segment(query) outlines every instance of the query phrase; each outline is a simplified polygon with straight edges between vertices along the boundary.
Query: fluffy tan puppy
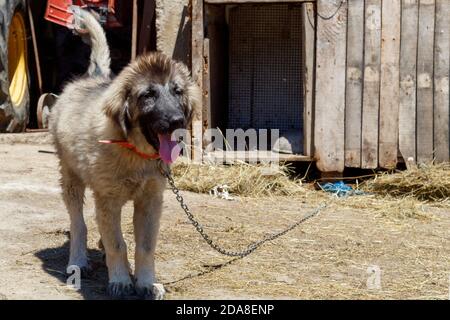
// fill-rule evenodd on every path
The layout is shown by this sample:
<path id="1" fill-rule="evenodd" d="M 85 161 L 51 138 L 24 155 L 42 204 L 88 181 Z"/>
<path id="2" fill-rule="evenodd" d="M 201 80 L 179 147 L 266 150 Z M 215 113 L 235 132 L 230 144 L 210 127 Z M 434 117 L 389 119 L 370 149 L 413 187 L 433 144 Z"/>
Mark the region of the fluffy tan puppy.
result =
<path id="1" fill-rule="evenodd" d="M 198 108 L 200 93 L 191 78 L 186 66 L 159 53 L 153 53 L 141 56 L 124 68 L 116 78 L 110 79 L 109 51 L 103 29 L 89 12 L 74 8 L 74 16 L 88 33 L 92 48 L 90 65 L 86 75 L 71 82 L 66 86 L 52 110 L 50 124 L 60 162 L 63 198 L 70 216 L 70 254 L 69 265 L 77 265 L 84 271 L 88 271 L 89 265 L 87 254 L 87 230 L 83 216 L 83 199 L 86 186 L 92 189 L 95 201 L 96 217 L 105 254 L 109 277 L 108 293 L 116 298 L 136 292 L 145 297 L 160 299 L 164 292 L 162 286 L 155 284 L 154 254 L 166 181 L 158 169 L 158 160 L 146 159 L 145 155 L 158 155 L 167 164 L 173 160 L 176 146 L 170 138 L 173 131 L 188 126 L 193 108 Z M 129 199 L 134 202 L 134 229 L 136 245 L 134 279 L 130 276 L 126 245 L 121 232 L 121 208 Z M 101 140 L 122 141 L 134 146 L 138 151 L 127 149 L 115 143 L 102 145 Z"/>

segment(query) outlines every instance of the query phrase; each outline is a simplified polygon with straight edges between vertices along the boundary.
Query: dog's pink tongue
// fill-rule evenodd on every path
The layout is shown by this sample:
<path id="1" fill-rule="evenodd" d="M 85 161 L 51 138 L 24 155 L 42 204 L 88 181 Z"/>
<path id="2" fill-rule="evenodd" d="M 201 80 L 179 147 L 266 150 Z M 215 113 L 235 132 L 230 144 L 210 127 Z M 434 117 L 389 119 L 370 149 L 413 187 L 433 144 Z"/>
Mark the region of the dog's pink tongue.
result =
<path id="1" fill-rule="evenodd" d="M 177 158 L 181 152 L 181 148 L 180 147 L 176 141 L 171 140 L 171 135 L 169 134 L 158 134 L 159 141 L 160 145 L 159 151 L 160 157 L 164 162 L 169 164 L 174 162 Z"/>

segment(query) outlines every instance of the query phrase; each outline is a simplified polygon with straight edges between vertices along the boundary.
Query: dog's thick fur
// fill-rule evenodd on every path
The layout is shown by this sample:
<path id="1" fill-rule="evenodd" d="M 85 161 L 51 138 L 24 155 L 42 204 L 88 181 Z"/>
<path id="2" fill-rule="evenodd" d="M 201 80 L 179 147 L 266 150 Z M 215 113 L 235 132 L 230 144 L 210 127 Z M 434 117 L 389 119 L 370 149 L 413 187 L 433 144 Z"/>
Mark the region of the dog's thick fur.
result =
<path id="1" fill-rule="evenodd" d="M 187 126 L 193 109 L 198 107 L 200 96 L 199 90 L 190 77 L 188 69 L 182 64 L 174 61 L 159 53 L 153 53 L 142 56 L 130 64 L 114 79 L 110 79 L 109 52 L 104 32 L 92 15 L 83 10 L 78 13 L 90 34 L 92 47 L 91 64 L 86 75 L 70 83 L 66 86 L 52 110 L 50 125 L 60 163 L 63 198 L 70 216 L 70 254 L 69 265 L 76 265 L 86 271 L 89 267 L 87 255 L 87 230 L 83 216 L 83 199 L 86 186 L 92 188 L 95 201 L 97 221 L 102 243 L 105 251 L 109 277 L 108 292 L 115 297 L 132 293 L 135 289 L 138 294 L 160 298 L 162 293 L 155 284 L 154 255 L 164 192 L 166 183 L 158 168 L 157 160 L 145 160 L 132 151 L 116 145 L 100 144 L 98 140 L 127 140 L 143 152 L 154 153 L 158 151 L 144 131 L 147 125 L 158 131 L 170 112 L 183 114 L 183 126 Z M 136 245 L 135 258 L 134 283 L 130 275 L 126 246 L 121 231 L 121 208 L 129 200 L 134 201 L 134 228 Z M 150 84 L 157 86 L 166 97 L 164 101 L 144 95 Z M 161 118 L 147 117 L 146 113 L 150 108 L 149 104 L 160 109 Z M 171 88 L 174 84 L 178 87 L 176 95 Z M 150 123 L 144 121 L 156 121 L 158 126 Z M 167 126 L 161 130 L 170 131 Z"/>

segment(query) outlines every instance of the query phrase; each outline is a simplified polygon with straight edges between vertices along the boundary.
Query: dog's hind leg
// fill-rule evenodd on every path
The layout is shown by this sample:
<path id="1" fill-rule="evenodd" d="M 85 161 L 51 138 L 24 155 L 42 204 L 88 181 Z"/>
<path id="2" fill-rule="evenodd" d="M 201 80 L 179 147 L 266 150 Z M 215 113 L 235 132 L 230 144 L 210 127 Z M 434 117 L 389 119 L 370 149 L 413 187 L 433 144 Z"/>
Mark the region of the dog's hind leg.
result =
<path id="1" fill-rule="evenodd" d="M 163 299 L 165 291 L 162 285 L 155 283 L 155 266 L 154 259 L 155 249 L 159 227 L 162 208 L 163 194 L 165 181 L 161 179 L 161 181 L 153 181 L 149 182 L 144 193 L 135 199 L 134 204 L 134 229 L 136 246 L 135 253 L 135 268 L 136 290 L 139 295 L 145 298 L 159 300 Z"/>
<path id="2" fill-rule="evenodd" d="M 121 209 L 126 201 L 116 197 L 106 197 L 94 192 L 96 211 L 96 216 L 102 243 L 105 250 L 109 279 L 108 294 L 114 297 L 123 297 L 132 294 L 134 290 L 130 275 L 130 269 L 127 257 L 127 251 L 126 244 L 123 238 L 120 222 Z"/>
<path id="3" fill-rule="evenodd" d="M 71 170 L 63 165 L 61 168 L 61 183 L 63 194 L 63 198 L 70 217 L 70 251 L 69 266 L 75 265 L 80 268 L 82 275 L 85 275 L 89 273 L 90 269 L 87 256 L 87 229 L 83 215 L 83 203 L 84 199 L 85 185 L 79 177 Z"/>

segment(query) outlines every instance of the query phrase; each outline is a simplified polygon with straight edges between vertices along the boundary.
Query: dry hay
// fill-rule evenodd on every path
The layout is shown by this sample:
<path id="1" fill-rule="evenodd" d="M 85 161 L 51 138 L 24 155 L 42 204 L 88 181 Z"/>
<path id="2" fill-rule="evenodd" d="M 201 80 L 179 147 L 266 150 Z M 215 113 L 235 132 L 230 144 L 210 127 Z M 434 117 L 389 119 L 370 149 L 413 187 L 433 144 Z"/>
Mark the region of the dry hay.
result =
<path id="1" fill-rule="evenodd" d="M 410 218 L 422 220 L 431 220 L 436 218 L 434 211 L 436 211 L 436 206 L 420 201 L 413 197 L 394 198 L 390 196 L 368 195 L 364 195 L 362 196 L 358 196 L 338 199 L 338 202 L 334 202 L 338 206 L 361 210 L 372 213 L 378 217 L 384 217 L 399 220 Z"/>
<path id="2" fill-rule="evenodd" d="M 269 196 L 290 196 L 303 194 L 305 190 L 300 179 L 290 179 L 289 174 L 291 171 L 287 165 L 279 165 L 275 171 L 268 165 L 256 165 L 244 163 L 237 163 L 233 165 L 218 165 L 196 164 L 179 161 L 172 168 L 178 188 L 185 190 L 200 193 L 209 193 L 210 190 L 219 185 L 227 185 L 231 194 L 235 195 L 248 197 Z"/>
<path id="3" fill-rule="evenodd" d="M 374 216 L 397 220 L 403 220 L 409 218 L 424 220 L 431 220 L 436 218 L 435 212 L 439 211 L 439 207 L 449 208 L 450 200 L 450 164 L 429 165 L 414 169 L 395 173 L 384 173 L 376 175 L 374 179 L 367 180 L 362 184 L 353 187 L 362 190 L 367 194 L 339 198 L 330 193 L 315 191 L 311 184 L 302 183 L 302 179 L 295 179 L 288 177 L 292 173 L 288 166 L 280 165 L 279 170 L 269 175 L 265 175 L 263 169 L 268 169 L 268 166 L 243 163 L 231 165 L 217 165 L 195 164 L 179 161 L 172 168 L 177 186 L 181 189 L 198 193 L 207 193 L 217 185 L 228 184 L 230 195 L 246 197 L 250 200 L 268 196 L 283 202 L 283 196 L 293 197 L 297 200 L 315 206 L 325 203 L 337 210 L 347 208 L 371 212 Z"/>
<path id="4" fill-rule="evenodd" d="M 412 197 L 422 201 L 444 201 L 450 199 L 450 163 L 444 163 L 440 164 L 424 164 L 409 170 L 401 171 L 394 173 L 382 173 L 366 183 L 365 190 L 371 192 L 383 195 L 387 195 L 395 197 Z"/>
<path id="5" fill-rule="evenodd" d="M 311 191 L 304 194 L 299 200 L 312 206 L 317 206 L 324 203 L 328 203 L 328 209 L 338 211 L 348 209 L 369 213 L 375 217 L 380 217 L 395 221 L 404 220 L 409 218 L 421 220 L 435 220 L 438 216 L 434 213 L 439 211 L 440 208 L 449 208 L 449 201 L 437 202 L 429 202 L 421 201 L 411 196 L 405 197 L 393 197 L 388 195 L 370 194 L 370 193 L 359 195 L 343 197 L 338 197 L 331 193 L 316 191 Z"/>

